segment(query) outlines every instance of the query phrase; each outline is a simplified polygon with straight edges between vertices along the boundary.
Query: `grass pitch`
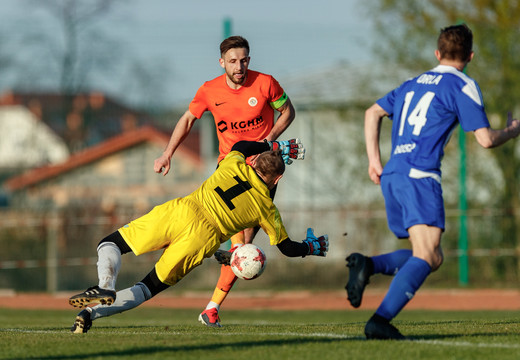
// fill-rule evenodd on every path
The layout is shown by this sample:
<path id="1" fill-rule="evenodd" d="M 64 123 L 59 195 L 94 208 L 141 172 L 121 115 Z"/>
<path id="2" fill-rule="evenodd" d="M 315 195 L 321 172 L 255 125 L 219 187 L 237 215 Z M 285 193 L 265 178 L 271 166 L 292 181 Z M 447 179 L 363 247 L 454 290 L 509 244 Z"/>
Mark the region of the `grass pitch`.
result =
<path id="1" fill-rule="evenodd" d="M 366 341 L 363 334 L 364 324 L 372 312 L 350 310 L 340 311 L 269 311 L 265 310 L 235 311 L 223 309 L 221 313 L 223 328 L 219 329 L 208 328 L 197 322 L 199 311 L 193 309 L 181 310 L 154 308 L 139 308 L 122 314 L 97 320 L 87 334 L 71 334 L 69 330 L 78 311 L 44 311 L 0 309 L 0 359 L 227 359 L 267 360 L 274 359 L 310 359 L 314 360 L 345 359 L 433 359 L 437 360 L 456 359 L 520 359 L 520 311 L 499 312 L 495 311 L 469 312 L 405 311 L 393 321 L 403 334 L 410 337 L 411 341 Z"/>

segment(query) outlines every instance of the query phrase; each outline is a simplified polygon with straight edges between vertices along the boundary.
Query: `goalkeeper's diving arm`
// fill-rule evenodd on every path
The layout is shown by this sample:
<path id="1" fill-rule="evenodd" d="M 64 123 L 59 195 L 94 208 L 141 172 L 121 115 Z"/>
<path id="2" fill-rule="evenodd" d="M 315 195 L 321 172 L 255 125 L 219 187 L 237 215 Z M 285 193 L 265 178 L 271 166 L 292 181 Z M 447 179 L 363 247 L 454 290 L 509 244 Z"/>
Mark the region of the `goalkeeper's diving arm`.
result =
<path id="1" fill-rule="evenodd" d="M 304 257 L 307 255 L 326 256 L 327 251 L 329 246 L 328 235 L 324 235 L 317 237 L 314 234 L 312 228 L 307 228 L 307 235 L 306 239 L 301 242 L 297 242 L 293 241 L 288 238 L 284 240 L 277 245 L 278 249 L 286 256 L 291 257 L 297 257 L 301 256 Z"/>

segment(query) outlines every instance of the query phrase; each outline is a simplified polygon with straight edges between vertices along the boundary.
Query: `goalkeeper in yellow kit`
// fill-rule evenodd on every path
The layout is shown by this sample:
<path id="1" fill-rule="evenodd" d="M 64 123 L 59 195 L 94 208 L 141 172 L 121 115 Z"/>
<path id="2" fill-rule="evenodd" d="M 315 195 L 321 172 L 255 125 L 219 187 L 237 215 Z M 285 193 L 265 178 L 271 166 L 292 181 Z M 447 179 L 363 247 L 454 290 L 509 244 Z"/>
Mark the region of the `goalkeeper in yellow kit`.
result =
<path id="1" fill-rule="evenodd" d="M 328 249 L 328 235 L 317 237 L 308 229 L 306 240 L 295 242 L 289 239 L 279 213 L 270 196 L 269 192 L 282 177 L 285 167 L 282 156 L 303 158 L 304 149 L 293 141 L 287 142 L 260 142 L 240 141 L 234 145 L 231 151 L 220 164 L 217 170 L 198 189 L 188 196 L 172 200 L 156 207 L 147 214 L 131 222 L 105 238 L 97 245 L 98 259 L 97 265 L 99 284 L 69 298 L 71 306 L 82 308 L 90 304 L 99 304 L 84 309 L 78 314 L 71 329 L 72 333 L 87 333 L 95 319 L 116 314 L 136 307 L 179 281 L 206 258 L 211 257 L 219 248 L 221 243 L 226 241 L 234 234 L 246 228 L 260 226 L 269 237 L 271 245 L 276 245 L 285 256 L 294 257 L 310 255 L 325 256 Z M 136 255 L 163 249 L 163 253 L 150 273 L 141 281 L 129 288 L 116 292 L 115 285 L 121 262 L 121 255 L 131 251 Z M 246 157 L 259 154 L 250 166 L 246 164 Z"/>

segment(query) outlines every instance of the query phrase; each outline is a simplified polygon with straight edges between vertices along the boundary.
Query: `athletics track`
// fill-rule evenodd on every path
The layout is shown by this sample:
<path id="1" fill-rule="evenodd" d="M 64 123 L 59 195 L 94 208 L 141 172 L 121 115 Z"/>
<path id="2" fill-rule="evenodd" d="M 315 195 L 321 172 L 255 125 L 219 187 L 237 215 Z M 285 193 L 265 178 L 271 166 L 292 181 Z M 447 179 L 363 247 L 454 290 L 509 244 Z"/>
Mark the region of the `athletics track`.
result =
<path id="1" fill-rule="evenodd" d="M 437 290 L 423 289 L 418 292 L 414 299 L 407 305 L 406 309 L 449 310 L 520 310 L 520 290 L 478 289 L 453 289 Z M 348 302 L 344 291 L 312 292 L 267 292 L 249 293 L 236 291 L 229 294 L 224 306 L 229 309 L 263 309 L 286 310 L 354 310 Z M 39 309 L 72 309 L 68 304 L 68 298 L 74 293 L 61 293 L 54 295 L 40 293 L 36 294 L 17 294 L 7 291 L 0 292 L 0 308 Z M 141 305 L 145 307 L 152 307 L 198 309 L 204 308 L 211 297 L 211 291 L 203 292 L 187 292 L 176 296 L 174 289 L 170 289 Z M 364 295 L 363 302 L 359 309 L 376 309 L 384 296 L 386 290 L 367 290 Z"/>

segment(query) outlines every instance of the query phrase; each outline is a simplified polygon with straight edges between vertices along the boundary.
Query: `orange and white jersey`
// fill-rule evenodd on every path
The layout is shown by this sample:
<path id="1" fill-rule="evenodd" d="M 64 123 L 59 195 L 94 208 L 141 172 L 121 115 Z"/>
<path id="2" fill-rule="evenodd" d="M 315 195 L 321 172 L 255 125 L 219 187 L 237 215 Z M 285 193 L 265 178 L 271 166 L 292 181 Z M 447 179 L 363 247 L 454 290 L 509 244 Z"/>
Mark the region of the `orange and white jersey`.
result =
<path id="1" fill-rule="evenodd" d="M 234 144 L 240 140 L 261 141 L 269 134 L 274 124 L 274 110 L 279 108 L 287 102 L 287 96 L 281 86 L 272 76 L 248 69 L 246 82 L 238 89 L 231 89 L 226 82 L 226 74 L 204 83 L 198 90 L 189 107 L 190 112 L 199 119 L 205 111 L 210 111 L 214 117 L 219 143 L 219 162 L 228 154 Z"/>

